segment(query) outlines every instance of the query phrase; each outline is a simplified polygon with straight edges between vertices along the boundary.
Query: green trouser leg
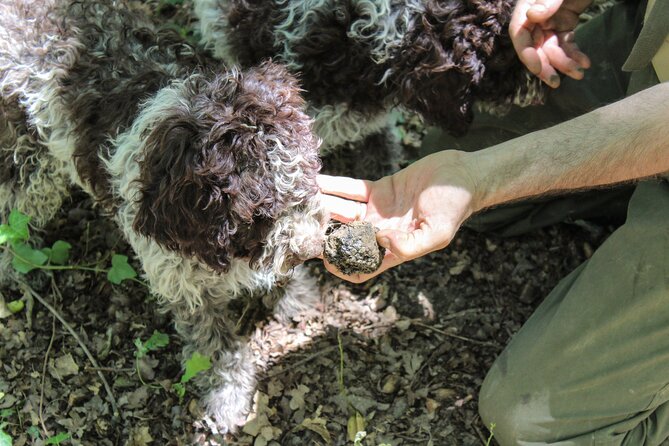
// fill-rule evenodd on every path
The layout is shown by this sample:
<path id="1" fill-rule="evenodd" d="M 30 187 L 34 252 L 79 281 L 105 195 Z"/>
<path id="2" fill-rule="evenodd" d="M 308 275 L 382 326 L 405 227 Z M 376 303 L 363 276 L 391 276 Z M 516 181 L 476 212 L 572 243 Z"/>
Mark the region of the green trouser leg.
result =
<path id="1" fill-rule="evenodd" d="M 482 386 L 479 406 L 485 424 L 496 423 L 495 436 L 500 445 L 559 445 L 563 446 L 602 445 L 650 446 L 659 444 L 669 436 L 669 182 L 646 182 L 639 185 L 630 201 L 627 222 L 613 233 L 589 260 L 560 282 L 516 335 L 491 368 Z"/>
<path id="2" fill-rule="evenodd" d="M 551 90 L 544 105 L 524 108 L 514 107 L 509 114 L 499 117 L 478 113 L 466 137 L 455 138 L 437 129 L 429 129 L 420 152 L 423 156 L 441 149 L 478 150 L 562 122 L 623 98 L 628 92 L 631 75 L 620 70 L 635 41 L 641 21 L 643 9 L 635 2 L 622 2 L 578 29 L 576 36 L 580 48 L 591 57 L 592 67 L 586 71 L 584 80 L 577 81 L 563 77 L 561 86 L 555 90 Z M 470 228 L 508 236 L 521 234 L 537 228 L 567 220 L 583 219 L 612 218 L 617 222 L 623 221 L 632 188 L 628 186 L 619 188 L 527 202 L 500 207 L 472 217 L 464 224 Z"/>

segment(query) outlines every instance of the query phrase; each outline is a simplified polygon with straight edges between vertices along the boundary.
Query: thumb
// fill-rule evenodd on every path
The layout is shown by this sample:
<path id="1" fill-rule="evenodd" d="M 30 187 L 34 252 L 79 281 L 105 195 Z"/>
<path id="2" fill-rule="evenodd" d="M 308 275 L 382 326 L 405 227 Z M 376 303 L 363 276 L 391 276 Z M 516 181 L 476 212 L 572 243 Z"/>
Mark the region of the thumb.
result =
<path id="1" fill-rule="evenodd" d="M 377 240 L 379 244 L 404 261 L 414 259 L 430 252 L 434 250 L 430 229 L 420 228 L 410 232 L 394 230 L 382 230 L 377 233 Z"/>

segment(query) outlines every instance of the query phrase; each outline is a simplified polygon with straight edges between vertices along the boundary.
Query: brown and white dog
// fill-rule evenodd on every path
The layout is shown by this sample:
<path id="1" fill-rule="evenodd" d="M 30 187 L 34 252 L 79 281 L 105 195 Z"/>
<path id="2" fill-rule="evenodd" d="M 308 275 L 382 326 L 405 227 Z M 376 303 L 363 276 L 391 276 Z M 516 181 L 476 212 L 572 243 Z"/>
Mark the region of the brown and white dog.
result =
<path id="1" fill-rule="evenodd" d="M 456 135 L 464 134 L 473 118 L 473 107 L 500 114 L 508 110 L 511 105 L 524 106 L 541 102 L 544 94 L 540 81 L 529 73 L 518 59 L 508 34 L 508 26 L 515 0 L 194 0 L 203 42 L 213 50 L 215 57 L 246 67 L 255 65 L 269 58 L 286 65 L 291 72 L 299 75 L 309 106 L 308 112 L 315 118 L 314 130 L 324 141 L 324 149 L 362 139 L 386 126 L 389 110 L 395 106 L 418 113 L 430 124 L 439 126 Z"/>
<path id="2" fill-rule="evenodd" d="M 195 351 L 210 357 L 214 366 L 203 379 L 205 409 L 224 431 L 243 423 L 254 391 L 256 368 L 247 344 L 234 334 L 234 325 L 226 316 L 226 307 L 232 299 L 253 294 L 280 295 L 278 311 L 289 312 L 318 300 L 308 276 L 292 268 L 321 252 L 326 218 L 319 202 L 315 178 L 320 168 L 318 145 L 295 79 L 281 66 L 267 62 L 245 71 L 230 69 L 205 56 L 171 32 L 160 32 L 138 11 L 132 11 L 120 0 L 8 0 L 0 3 L 0 211 L 5 217 L 13 207 L 31 216 L 35 226 L 43 226 L 57 211 L 72 184 L 84 189 L 114 218 L 141 262 L 146 277 L 164 308 L 172 312 L 177 330 L 185 340 L 185 358 Z M 5 260 L 0 279 L 6 281 L 13 278 Z M 277 283 L 287 283 L 279 293 Z"/>

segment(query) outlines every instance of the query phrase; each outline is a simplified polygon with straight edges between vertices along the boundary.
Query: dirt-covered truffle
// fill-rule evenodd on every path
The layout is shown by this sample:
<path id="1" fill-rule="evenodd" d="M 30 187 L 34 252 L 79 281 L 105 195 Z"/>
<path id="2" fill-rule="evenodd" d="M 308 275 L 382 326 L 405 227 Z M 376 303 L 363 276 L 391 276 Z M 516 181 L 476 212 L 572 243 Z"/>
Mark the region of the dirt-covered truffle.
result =
<path id="1" fill-rule="evenodd" d="M 348 224 L 344 224 L 332 230 L 325 241 L 324 254 L 325 259 L 344 274 L 349 275 L 359 273 L 371 273 L 377 270 L 380 266 L 386 250 L 377 244 L 375 234 L 377 230 L 368 222 L 353 222 Z"/>

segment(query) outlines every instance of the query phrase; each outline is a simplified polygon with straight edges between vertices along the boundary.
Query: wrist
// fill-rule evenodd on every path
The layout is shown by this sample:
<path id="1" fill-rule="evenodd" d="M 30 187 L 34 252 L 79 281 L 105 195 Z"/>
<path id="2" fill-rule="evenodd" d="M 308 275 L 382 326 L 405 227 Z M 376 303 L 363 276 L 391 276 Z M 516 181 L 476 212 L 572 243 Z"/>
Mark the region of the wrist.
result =
<path id="1" fill-rule="evenodd" d="M 484 181 L 477 168 L 477 160 L 474 153 L 455 150 L 445 150 L 429 156 L 424 159 L 425 164 L 431 168 L 432 174 L 424 176 L 427 182 L 434 184 L 440 184 L 455 187 L 464 193 L 467 198 L 469 211 L 470 214 L 478 211 L 484 207 L 482 201 L 485 195 L 482 188 Z"/>

